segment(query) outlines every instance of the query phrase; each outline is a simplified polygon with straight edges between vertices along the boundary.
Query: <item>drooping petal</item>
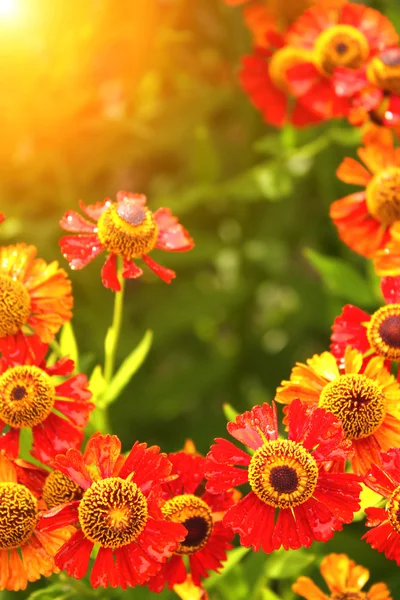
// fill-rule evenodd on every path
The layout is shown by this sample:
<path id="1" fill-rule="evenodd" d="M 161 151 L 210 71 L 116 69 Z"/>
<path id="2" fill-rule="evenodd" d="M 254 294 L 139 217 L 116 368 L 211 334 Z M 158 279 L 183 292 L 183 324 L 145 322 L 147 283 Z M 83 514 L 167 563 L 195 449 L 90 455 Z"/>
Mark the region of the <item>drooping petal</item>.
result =
<path id="1" fill-rule="evenodd" d="M 71 236 L 65 236 L 60 239 L 59 243 L 63 256 L 69 263 L 72 269 L 78 270 L 83 268 L 95 259 L 103 250 L 103 248 L 97 235 L 93 234 L 79 234 Z"/>
<path id="2" fill-rule="evenodd" d="M 400 303 L 400 277 L 383 277 L 381 280 L 381 287 L 382 293 L 387 304 L 393 304 Z"/>
<path id="3" fill-rule="evenodd" d="M 188 232 L 186 230 L 179 222 L 177 217 L 173 216 L 171 210 L 168 208 L 159 208 L 154 214 L 159 230 L 157 240 L 155 247 L 167 251 L 188 251 L 194 247 L 194 243 Z"/>
<path id="4" fill-rule="evenodd" d="M 329 600 L 328 596 L 325 595 L 314 583 L 309 577 L 302 576 L 297 579 L 297 581 L 293 584 L 292 588 L 295 593 L 298 594 L 304 598 L 312 600 Z"/>
<path id="5" fill-rule="evenodd" d="M 125 574 L 128 585 L 132 586 L 136 584 L 143 585 L 160 570 L 162 563 L 152 558 L 135 542 L 125 546 L 116 549 L 117 569 L 122 569 Z"/>
<path id="6" fill-rule="evenodd" d="M 176 273 L 172 270 L 164 267 L 153 260 L 147 255 L 143 255 L 142 258 L 153 272 L 166 283 L 170 284 L 172 280 L 176 277 Z"/>
<path id="7" fill-rule="evenodd" d="M 78 509 L 80 500 L 75 501 L 58 506 L 44 513 L 41 518 L 38 524 L 38 529 L 42 531 L 53 531 L 78 522 Z"/>
<path id="8" fill-rule="evenodd" d="M 176 550 L 180 542 L 184 540 L 187 535 L 187 529 L 181 524 L 163 520 L 157 520 L 149 518 L 144 530 L 138 538 L 137 543 L 140 547 L 149 557 L 158 562 L 162 563 Z"/>
<path id="9" fill-rule="evenodd" d="M 237 465 L 246 467 L 249 465 L 251 457 L 230 442 L 222 438 L 217 438 L 211 448 L 208 454 L 205 469 L 207 480 L 206 489 L 213 494 L 218 494 L 237 486 L 248 482 L 248 474 L 247 469 L 240 469 L 233 465 Z"/>
<path id="10" fill-rule="evenodd" d="M 236 439 L 252 449 L 256 449 L 262 445 L 266 440 L 276 440 L 278 437 L 278 428 L 276 408 L 275 405 L 271 406 L 265 402 L 262 406 L 256 406 L 251 410 L 237 416 L 235 422 L 229 422 L 227 426 L 228 432 Z"/>
<path id="11" fill-rule="evenodd" d="M 10 428 L 9 432 L 0 434 L 0 451 L 4 452 L 7 455 L 5 456 L 16 457 L 19 455 L 19 448 L 20 430 L 15 428 Z"/>
<path id="12" fill-rule="evenodd" d="M 123 266 L 122 277 L 126 279 L 136 279 L 142 276 L 144 274 L 143 273 L 142 269 L 137 266 L 132 260 L 123 259 Z"/>
<path id="13" fill-rule="evenodd" d="M 264 552 L 269 553 L 273 551 L 272 534 L 274 526 L 274 519 L 275 509 L 259 500 L 257 496 L 252 492 L 250 492 L 236 504 L 229 508 L 223 519 L 223 525 L 231 528 L 233 532 L 238 533 L 240 537 L 240 544 L 246 547 L 251 547 L 255 552 L 262 548 Z"/>
<path id="14" fill-rule="evenodd" d="M 352 158 L 346 157 L 338 168 L 336 173 L 338 178 L 342 181 L 346 183 L 363 186 L 367 186 L 370 181 L 372 177 L 371 175 L 359 162 Z"/>
<path id="15" fill-rule="evenodd" d="M 102 268 L 101 273 L 102 282 L 105 287 L 113 291 L 117 292 L 121 290 L 121 286 L 118 278 L 117 271 L 117 255 L 110 253 L 107 258 Z"/>
<path id="16" fill-rule="evenodd" d="M 61 569 L 66 571 L 69 576 L 80 580 L 86 573 L 89 565 L 90 555 L 94 544 L 86 538 L 81 529 L 74 534 L 66 544 L 64 544 L 56 554 L 54 558 L 56 565 Z"/>
<path id="17" fill-rule="evenodd" d="M 165 585 L 168 585 L 169 589 L 172 589 L 174 585 L 184 582 L 187 576 L 186 568 L 181 555 L 176 554 L 164 563 L 158 573 L 153 577 L 151 579 L 148 584 L 149 589 L 154 592 L 159 593 L 164 589 Z"/>
<path id="18" fill-rule="evenodd" d="M 60 471 L 69 477 L 84 490 L 88 489 L 92 483 L 92 479 L 84 461 L 83 455 L 77 450 L 72 448 L 67 451 L 65 455 L 57 455 L 53 462 L 54 469 Z"/>
<path id="19" fill-rule="evenodd" d="M 121 450 L 121 443 L 117 436 L 108 434 L 104 435 L 100 434 L 94 434 L 88 441 L 84 455 L 84 462 L 86 466 L 94 465 L 97 469 L 102 479 L 114 476 L 115 474 L 115 467 L 120 456 Z"/>
<path id="20" fill-rule="evenodd" d="M 50 462 L 54 458 L 56 454 L 60 454 L 65 452 L 71 448 L 77 448 L 81 446 L 84 437 L 83 430 L 77 427 L 68 421 L 53 413 L 51 413 L 44 422 L 32 428 L 33 438 L 33 448 L 30 454 L 45 464 Z"/>
<path id="21" fill-rule="evenodd" d="M 93 568 L 90 577 L 90 582 L 93 588 L 101 587 L 105 588 L 109 586 L 113 588 L 117 587 L 119 583 L 117 573 L 117 569 L 114 561 L 113 550 L 109 548 L 100 547 L 99 551 L 95 560 Z"/>
<path id="22" fill-rule="evenodd" d="M 60 226 L 65 230 L 69 232 L 84 233 L 96 233 L 96 224 L 92 223 L 87 220 L 77 212 L 72 210 L 68 210 L 65 214 L 60 221 Z"/>

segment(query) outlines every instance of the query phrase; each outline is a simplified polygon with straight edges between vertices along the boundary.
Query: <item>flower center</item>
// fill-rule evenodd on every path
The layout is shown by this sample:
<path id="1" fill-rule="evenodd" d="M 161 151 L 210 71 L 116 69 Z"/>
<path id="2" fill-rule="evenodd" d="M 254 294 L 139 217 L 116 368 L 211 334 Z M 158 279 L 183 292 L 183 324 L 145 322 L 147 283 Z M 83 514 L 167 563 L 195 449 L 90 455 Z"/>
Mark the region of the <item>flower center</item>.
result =
<path id="1" fill-rule="evenodd" d="M 43 487 L 42 496 L 48 508 L 51 509 L 61 504 L 80 499 L 82 497 L 83 491 L 81 487 L 77 485 L 74 481 L 64 474 L 59 471 L 52 471 L 47 477 Z"/>
<path id="2" fill-rule="evenodd" d="M 24 486 L 20 484 L 12 482 L 0 482 L 0 550 L 6 550 L 16 548 L 22 546 L 29 538 L 35 528 L 38 518 L 37 500 L 30 491 Z"/>
<path id="3" fill-rule="evenodd" d="M 363 592 L 348 592 L 340 593 L 342 592 L 334 594 L 335 595 L 331 596 L 331 600 L 368 600 L 368 596 Z"/>
<path id="4" fill-rule="evenodd" d="M 376 353 L 390 360 L 400 361 L 400 304 L 390 304 L 377 310 L 372 316 L 367 327 L 367 337 L 370 344 Z"/>
<path id="5" fill-rule="evenodd" d="M 389 226 L 400 219 L 400 168 L 393 167 L 377 173 L 367 185 L 366 194 L 367 207 L 370 213 L 385 226 Z"/>
<path id="6" fill-rule="evenodd" d="M 382 90 L 396 94 L 400 94 L 400 47 L 395 47 L 384 51 L 370 61 L 367 67 L 366 74 L 369 81 L 374 85 Z"/>
<path id="7" fill-rule="evenodd" d="M 12 427 L 18 428 L 35 426 L 43 422 L 50 413 L 53 407 L 55 398 L 55 389 L 48 374 L 37 366 L 17 366 L 9 369 L 0 376 L 0 419 Z"/>
<path id="8" fill-rule="evenodd" d="M 203 548 L 207 543 L 213 528 L 213 521 L 210 507 L 200 498 L 190 494 L 174 497 L 166 502 L 161 509 L 166 520 L 182 524 L 188 531 L 186 537 L 179 545 L 176 551 L 177 554 L 192 554 Z"/>
<path id="9" fill-rule="evenodd" d="M 250 486 L 260 500 L 277 508 L 285 508 L 294 507 L 304 503 L 312 496 L 318 479 L 318 466 L 311 454 L 300 444 L 290 440 L 277 440 L 266 443 L 256 450 L 250 462 L 248 474 Z"/>
<path id="10" fill-rule="evenodd" d="M 312 59 L 312 53 L 306 50 L 292 47 L 290 46 L 285 46 L 274 53 L 269 62 L 269 74 L 275 86 L 287 94 L 291 91 L 287 77 L 288 70 L 306 61 L 311 63 Z"/>
<path id="11" fill-rule="evenodd" d="M 0 339 L 9 335 L 15 335 L 27 322 L 30 312 L 31 302 L 29 293 L 21 282 L 6 275 L 0 275 Z"/>
<path id="12" fill-rule="evenodd" d="M 152 211 L 144 207 L 139 205 L 132 200 L 126 199 L 119 203 L 115 203 L 103 212 L 98 221 L 98 236 L 102 244 L 111 253 L 122 256 L 128 260 L 145 255 L 153 248 L 157 240 L 158 230 Z"/>
<path id="13" fill-rule="evenodd" d="M 390 523 L 397 533 L 400 533 L 400 485 L 394 491 L 391 496 L 386 506 L 386 509 Z"/>
<path id="14" fill-rule="evenodd" d="M 86 538 L 102 547 L 117 548 L 128 544 L 137 539 L 144 529 L 148 519 L 147 499 L 135 483 L 116 477 L 112 477 L 94 482 L 84 493 L 78 509 L 79 522 Z"/>
<path id="15" fill-rule="evenodd" d="M 350 439 L 359 439 L 367 437 L 377 430 L 382 423 L 386 413 L 386 400 L 381 388 L 375 381 L 361 374 L 345 374 L 327 384 L 322 391 L 319 402 L 319 406 L 332 413 L 340 419 L 345 435 Z"/>
<path id="16" fill-rule="evenodd" d="M 353 69 L 359 68 L 367 59 L 369 55 L 369 45 L 365 36 L 357 29 L 349 25 L 337 25 L 324 30 L 318 37 L 314 46 L 315 57 L 316 63 L 319 69 L 323 74 L 328 76 L 332 75 L 336 67 L 345 67 Z"/>

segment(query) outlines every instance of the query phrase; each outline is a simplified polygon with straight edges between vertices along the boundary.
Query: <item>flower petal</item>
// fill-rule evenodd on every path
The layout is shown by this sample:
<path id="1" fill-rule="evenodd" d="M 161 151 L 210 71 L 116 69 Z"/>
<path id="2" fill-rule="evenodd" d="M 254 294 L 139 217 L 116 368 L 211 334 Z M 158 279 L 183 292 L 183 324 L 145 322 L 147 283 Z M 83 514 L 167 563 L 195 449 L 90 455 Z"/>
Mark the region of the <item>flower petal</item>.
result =
<path id="1" fill-rule="evenodd" d="M 88 221 L 78 213 L 72 210 L 68 210 L 65 214 L 60 221 L 60 226 L 65 230 L 69 232 L 86 233 L 95 233 L 97 228 L 96 224 L 92 223 Z"/>
<path id="2" fill-rule="evenodd" d="M 169 208 L 160 208 L 153 214 L 159 229 L 157 240 L 155 247 L 167 251 L 188 251 L 194 247 L 194 242 L 184 227 L 178 222 L 178 218 L 174 216 Z"/>
<path id="3" fill-rule="evenodd" d="M 57 455 L 53 462 L 54 469 L 60 471 L 69 477 L 78 485 L 85 490 L 89 488 L 92 483 L 92 479 L 84 461 L 83 455 L 77 450 L 72 448 L 67 451 L 65 455 Z"/>
<path id="4" fill-rule="evenodd" d="M 123 259 L 123 266 L 122 277 L 126 279 L 136 279 L 142 276 L 144 274 L 143 273 L 142 269 L 137 266 L 132 260 Z"/>
<path id="5" fill-rule="evenodd" d="M 119 477 L 126 478 L 129 474 L 134 473 L 133 480 L 140 488 L 142 492 L 146 494 L 156 485 L 160 485 L 168 481 L 170 477 L 172 466 L 165 453 L 161 453 L 158 446 L 147 447 L 147 443 L 142 443 L 136 442 L 127 457 L 126 460 L 119 473 Z"/>
<path id="6" fill-rule="evenodd" d="M 259 551 L 261 547 L 265 553 L 269 553 L 273 551 L 272 534 L 274 527 L 274 521 L 275 509 L 258 499 L 254 492 L 250 492 L 235 505 L 228 509 L 222 521 L 223 525 L 232 529 L 232 531 L 239 534 L 241 546 L 250 547 L 255 551 Z"/>
<path id="7" fill-rule="evenodd" d="M 53 413 L 51 413 L 44 422 L 32 428 L 33 438 L 33 448 L 30 454 L 45 464 L 50 462 L 54 458 L 56 454 L 65 452 L 71 448 L 77 448 L 81 446 L 83 439 L 83 430 L 76 427 L 68 421 Z"/>
<path id="8" fill-rule="evenodd" d="M 153 272 L 166 283 L 170 284 L 172 280 L 176 277 L 176 273 L 172 270 L 164 267 L 153 260 L 147 255 L 143 255 L 142 258 Z"/>
<path id="9" fill-rule="evenodd" d="M 271 406 L 265 402 L 262 406 L 256 406 L 251 410 L 237 416 L 235 422 L 229 422 L 227 425 L 228 432 L 236 439 L 252 449 L 256 449 L 262 445 L 267 440 L 276 440 L 278 437 L 278 428 L 276 408 L 275 405 Z"/>
<path id="10" fill-rule="evenodd" d="M 56 565 L 61 569 L 66 571 L 69 576 L 80 580 L 86 573 L 89 565 L 90 555 L 94 544 L 86 538 L 81 529 L 72 536 L 68 542 L 61 547 L 54 557 Z"/>
<path id="11" fill-rule="evenodd" d="M 94 434 L 88 441 L 84 455 L 84 463 L 88 466 L 96 466 L 102 479 L 114 476 L 115 474 L 115 467 L 120 456 L 121 452 L 121 443 L 117 436 L 108 434 L 104 435 L 100 434 Z"/>
<path id="12" fill-rule="evenodd" d="M 78 270 L 83 268 L 96 258 L 104 249 L 97 235 L 89 235 L 80 234 L 72 236 L 65 236 L 60 239 L 59 243 L 63 256 L 69 263 L 72 269 L 76 269 Z"/>
<path id="13" fill-rule="evenodd" d="M 46 512 L 42 515 L 37 528 L 41 531 L 52 531 L 63 528 L 78 522 L 78 509 L 80 500 L 75 501 L 58 506 Z"/>
<path id="14" fill-rule="evenodd" d="M 105 287 L 113 291 L 117 292 L 121 290 L 121 286 L 118 278 L 117 271 L 117 254 L 109 254 L 102 268 L 101 273 L 102 282 Z"/>

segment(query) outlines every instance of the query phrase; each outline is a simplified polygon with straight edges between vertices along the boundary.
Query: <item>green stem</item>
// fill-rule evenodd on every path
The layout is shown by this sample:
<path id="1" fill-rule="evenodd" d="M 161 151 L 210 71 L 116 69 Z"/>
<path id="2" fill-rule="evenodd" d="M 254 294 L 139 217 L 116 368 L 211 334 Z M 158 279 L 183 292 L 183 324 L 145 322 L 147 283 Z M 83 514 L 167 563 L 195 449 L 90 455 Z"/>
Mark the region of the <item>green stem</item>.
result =
<path id="1" fill-rule="evenodd" d="M 125 281 L 119 271 L 118 276 L 120 282 L 121 288 L 119 292 L 115 292 L 114 306 L 113 319 L 111 327 L 112 332 L 110 340 L 109 347 L 106 347 L 106 351 L 104 369 L 104 377 L 106 384 L 109 384 L 113 378 L 114 372 L 116 353 L 122 324 Z"/>

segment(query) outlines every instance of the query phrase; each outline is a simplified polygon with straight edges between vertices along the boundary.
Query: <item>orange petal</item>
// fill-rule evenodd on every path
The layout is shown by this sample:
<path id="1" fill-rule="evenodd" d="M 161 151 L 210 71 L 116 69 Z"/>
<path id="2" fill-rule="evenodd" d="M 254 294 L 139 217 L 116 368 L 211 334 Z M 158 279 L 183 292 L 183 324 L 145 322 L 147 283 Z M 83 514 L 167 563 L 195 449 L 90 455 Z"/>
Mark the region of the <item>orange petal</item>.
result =
<path id="1" fill-rule="evenodd" d="M 342 181 L 346 183 L 357 185 L 366 186 L 370 181 L 372 177 L 371 175 L 359 162 L 352 158 L 346 157 L 341 164 L 337 170 L 336 174 L 338 178 Z"/>
<path id="2" fill-rule="evenodd" d="M 329 588 L 332 593 L 337 593 L 349 591 L 360 591 L 364 584 L 368 581 L 369 575 L 368 570 L 360 566 L 356 565 L 354 561 L 349 559 L 348 555 L 342 554 L 330 554 L 324 558 L 321 564 L 321 572 Z"/>
<path id="3" fill-rule="evenodd" d="M 382 145 L 370 145 L 366 147 L 358 149 L 357 154 L 371 172 L 376 173 L 379 171 L 384 170 L 390 167 L 397 166 L 396 155 L 392 148 Z"/>
<path id="4" fill-rule="evenodd" d="M 378 584 L 374 584 L 370 589 L 368 593 L 368 596 L 369 600 L 393 600 L 390 592 L 385 583 L 378 583 Z"/>
<path id="5" fill-rule="evenodd" d="M 8 550 L 0 550 L 0 590 L 2 590 L 6 589 L 9 577 L 9 569 Z"/>
<path id="6" fill-rule="evenodd" d="M 363 360 L 362 354 L 355 349 L 348 346 L 345 351 L 344 361 L 345 369 L 345 373 L 353 373 L 358 374 L 362 366 Z M 381 360 L 382 365 L 384 360 Z"/>
<path id="7" fill-rule="evenodd" d="M 26 572 L 24 566 L 20 557 L 16 549 L 10 550 L 9 563 L 9 578 L 7 584 L 7 589 L 11 591 L 25 590 L 27 586 L 28 581 Z"/>
<path id="8" fill-rule="evenodd" d="M 329 600 L 328 596 L 327 596 L 315 585 L 311 579 L 307 577 L 302 576 L 293 584 L 292 589 L 296 594 L 298 594 L 307 600 Z"/>
<path id="9" fill-rule="evenodd" d="M 0 480 L 4 482 L 17 482 L 17 476 L 15 468 L 13 464 L 5 455 L 0 452 Z"/>

